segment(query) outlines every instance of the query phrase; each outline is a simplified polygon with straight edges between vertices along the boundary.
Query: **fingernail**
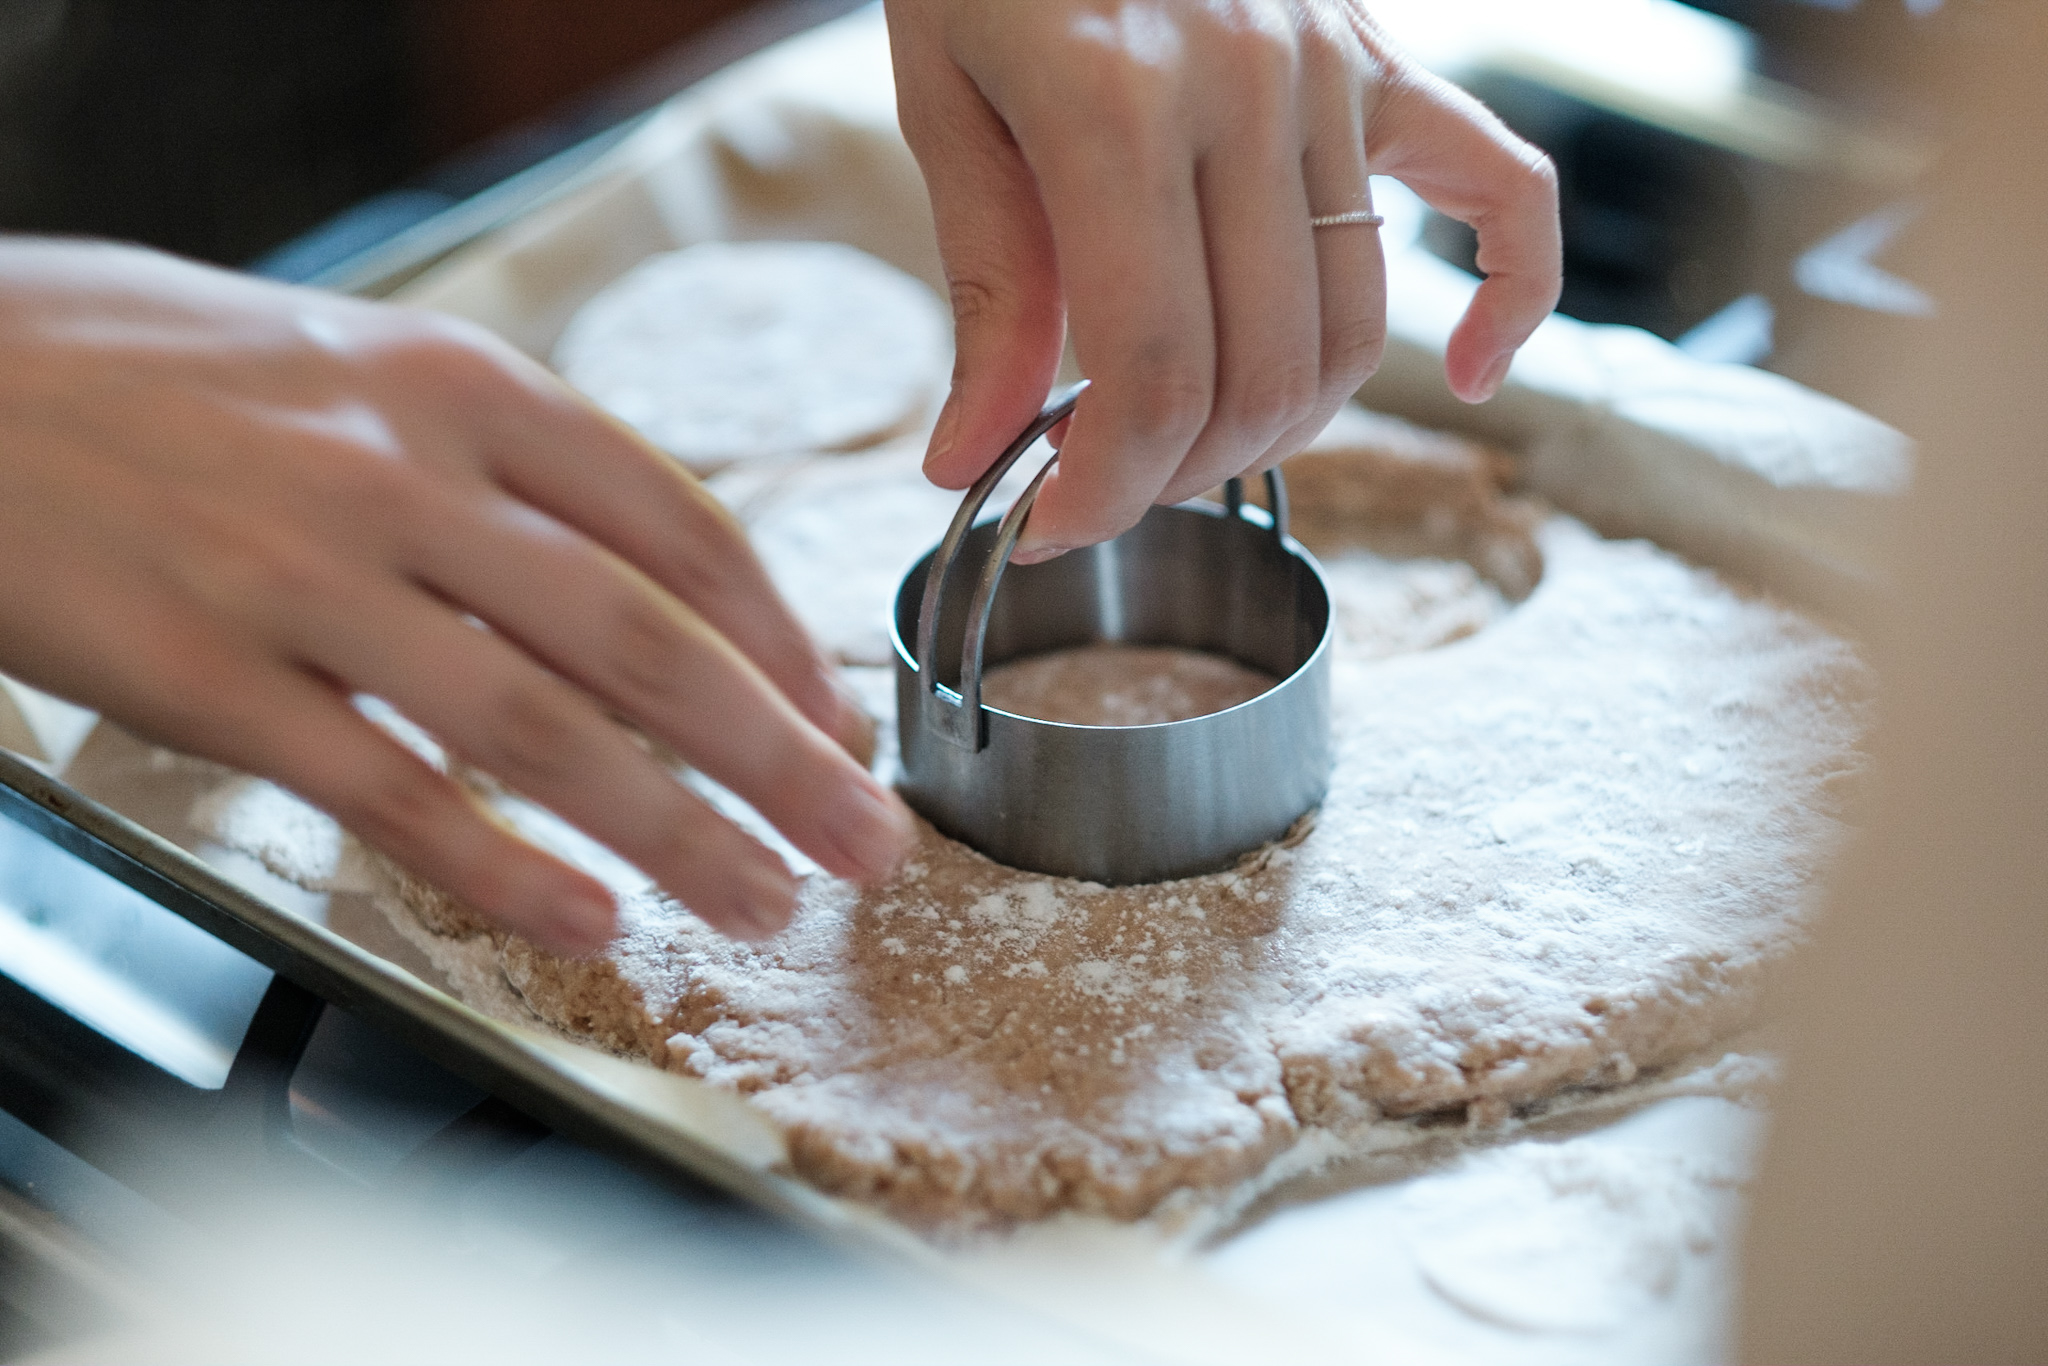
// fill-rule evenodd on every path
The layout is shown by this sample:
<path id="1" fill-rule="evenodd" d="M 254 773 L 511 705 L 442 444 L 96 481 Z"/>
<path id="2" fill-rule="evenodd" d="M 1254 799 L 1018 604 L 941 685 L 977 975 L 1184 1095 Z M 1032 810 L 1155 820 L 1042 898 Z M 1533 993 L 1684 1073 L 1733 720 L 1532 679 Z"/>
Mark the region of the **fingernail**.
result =
<path id="1" fill-rule="evenodd" d="M 959 421 L 958 406 L 956 396 L 949 394 L 935 425 L 924 462 L 924 468 L 928 471 L 941 462 L 949 455 L 953 446 Z"/>
<path id="2" fill-rule="evenodd" d="M 1514 359 L 1514 352 L 1509 352 L 1497 357 L 1482 378 L 1474 402 L 1483 402 L 1495 396 L 1506 378 Z"/>
<path id="3" fill-rule="evenodd" d="M 876 724 L 843 676 L 836 670 L 828 670 L 828 678 L 840 703 L 840 711 L 832 732 L 834 738 L 845 751 L 865 767 L 871 766 L 875 755 L 877 735 Z"/>
<path id="4" fill-rule="evenodd" d="M 744 924 L 737 931 L 739 937 L 758 939 L 771 937 L 787 927 L 793 918 L 797 888 L 786 870 L 757 865 L 747 868 L 743 874 L 737 909 Z"/>
<path id="5" fill-rule="evenodd" d="M 870 767 L 874 764 L 877 747 L 877 725 L 873 718 L 857 706 L 851 706 L 846 714 L 846 718 L 837 739 L 842 748 L 863 767 Z"/>
<path id="6" fill-rule="evenodd" d="M 829 828 L 833 842 L 847 862 L 860 870 L 868 881 L 883 881 L 895 873 L 907 855 L 914 835 L 908 814 L 899 801 L 875 784 L 860 784 L 842 801 L 831 815 Z"/>
<path id="7" fill-rule="evenodd" d="M 1048 545 L 1036 546 L 1026 546 L 1021 544 L 1012 552 L 1011 563 L 1018 565 L 1031 565 L 1047 562 L 1068 553 L 1068 548 Z"/>
<path id="8" fill-rule="evenodd" d="M 596 953 L 611 942 L 616 932 L 616 907 L 609 898 L 593 897 L 577 891 L 556 901 L 551 927 L 557 951 L 567 956 L 584 957 Z"/>

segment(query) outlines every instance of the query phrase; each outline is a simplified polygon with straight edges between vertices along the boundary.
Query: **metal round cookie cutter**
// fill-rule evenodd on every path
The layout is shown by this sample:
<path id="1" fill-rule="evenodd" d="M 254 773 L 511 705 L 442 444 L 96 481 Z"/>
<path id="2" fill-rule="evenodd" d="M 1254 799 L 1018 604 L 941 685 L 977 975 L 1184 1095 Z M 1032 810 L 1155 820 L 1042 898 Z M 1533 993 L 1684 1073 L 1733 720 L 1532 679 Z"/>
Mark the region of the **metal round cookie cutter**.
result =
<path id="1" fill-rule="evenodd" d="M 997 484 L 1034 443 L 1071 413 L 1086 382 L 1058 393 L 967 494 L 943 540 L 905 575 L 892 615 L 904 795 L 937 829 L 1017 868 L 1116 885 L 1155 881 L 1214 871 L 1281 834 L 1324 797 L 1332 762 L 1329 662 L 1333 615 L 1328 587 L 1314 559 L 1288 535 L 1285 487 L 1277 471 L 1266 474 L 1271 512 L 1244 502 L 1240 480 L 1226 485 L 1224 502 L 1152 508 L 1136 527 L 1111 541 L 1034 566 L 1007 563 L 1054 458 L 1050 458 L 1003 518 L 974 523 Z M 1168 724 L 1083 727 L 1035 719 L 983 705 L 982 673 L 994 663 L 1097 642 L 1183 647 L 1226 656 L 1282 680 L 1256 698 L 1219 712 Z M 955 591 L 964 566 L 976 568 L 970 592 Z"/>

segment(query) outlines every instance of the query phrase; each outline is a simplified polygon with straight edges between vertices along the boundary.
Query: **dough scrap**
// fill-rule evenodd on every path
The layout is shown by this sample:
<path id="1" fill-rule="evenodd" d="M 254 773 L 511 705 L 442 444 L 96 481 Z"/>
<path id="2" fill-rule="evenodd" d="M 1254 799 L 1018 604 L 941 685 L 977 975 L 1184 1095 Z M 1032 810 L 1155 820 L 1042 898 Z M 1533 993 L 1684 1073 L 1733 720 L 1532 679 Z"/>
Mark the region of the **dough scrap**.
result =
<path id="1" fill-rule="evenodd" d="M 554 364 L 567 381 L 657 445 L 699 472 L 772 455 L 852 449 L 872 444 L 920 418 L 948 371 L 948 322 L 937 300 L 923 283 L 852 247 L 830 242 L 703 243 L 650 258 L 599 292 L 574 315 L 554 349 Z"/>
<path id="2" fill-rule="evenodd" d="M 1314 1129 L 1345 1133 L 1385 1117 L 1459 1110 L 1483 1123 L 1569 1087 L 1621 1083 L 1724 1037 L 1750 1017 L 1765 972 L 1800 939 L 1806 889 L 1836 834 L 1837 787 L 1853 771 L 1870 683 L 1851 647 L 1806 619 L 1645 543 L 1603 541 L 1577 523 L 1503 500 L 1483 451 L 1439 448 L 1432 463 L 1384 445 L 1323 446 L 1318 478 L 1298 481 L 1298 525 L 1317 532 L 1345 621 L 1333 667 L 1339 753 L 1329 799 L 1295 845 L 1266 849 L 1230 873 L 1114 890 L 1005 869 L 927 829 L 903 876 L 879 890 L 812 876 L 794 927 L 761 946 L 728 942 L 648 887 L 626 890 L 623 935 L 603 961 L 562 961 L 514 938 L 501 944 L 506 979 L 542 1018 L 749 1096 L 784 1131 L 796 1171 L 820 1186 L 935 1227 L 1030 1220 L 1068 1209 L 1139 1218 L 1170 1201 L 1221 1201 Z M 1458 554 L 1390 560 L 1357 535 L 1366 494 L 1419 487 L 1441 493 L 1387 519 L 1409 544 Z"/>

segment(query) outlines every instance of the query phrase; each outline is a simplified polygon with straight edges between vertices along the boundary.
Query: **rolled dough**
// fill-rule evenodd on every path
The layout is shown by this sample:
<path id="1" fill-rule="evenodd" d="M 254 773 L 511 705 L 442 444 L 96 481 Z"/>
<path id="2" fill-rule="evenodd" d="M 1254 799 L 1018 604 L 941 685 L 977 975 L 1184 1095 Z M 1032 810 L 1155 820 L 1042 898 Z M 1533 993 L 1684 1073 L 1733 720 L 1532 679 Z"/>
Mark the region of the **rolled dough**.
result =
<path id="1" fill-rule="evenodd" d="M 554 364 L 569 382 L 657 445 L 701 472 L 758 457 L 849 449 L 871 444 L 919 419 L 946 376 L 949 350 L 947 320 L 935 296 L 919 281 L 852 247 L 830 242 L 705 243 L 652 257 L 594 295 L 573 317 L 555 347 Z"/>
<path id="2" fill-rule="evenodd" d="M 1079 726 L 1138 726 L 1163 724 L 1200 717 L 1236 706 L 1269 691 L 1279 680 L 1225 657 L 1191 649 L 1099 643 L 1019 658 L 993 667 L 983 676 L 983 704 L 1022 716 Z"/>
<path id="3" fill-rule="evenodd" d="M 932 1225 L 1032 1219 L 1070 1208 L 1127 1218 L 1222 1198 L 1311 1134 L 1352 1135 L 1384 1117 L 1440 1112 L 1483 1123 L 1569 1087 L 1612 1085 L 1698 1049 L 1746 1021 L 1766 970 L 1799 939 L 1807 887 L 1832 838 L 1838 784 L 1854 771 L 1868 681 L 1851 647 L 1808 620 L 1643 542 L 1614 542 L 1501 497 L 1484 453 L 1451 441 L 1425 462 L 1385 440 L 1324 443 L 1300 482 L 1300 523 L 1332 570 L 1342 629 L 1333 668 L 1338 756 L 1330 794 L 1310 828 L 1221 875 L 1119 890 L 1006 870 L 928 830 L 900 879 L 874 891 L 814 875 L 793 928 L 764 945 L 728 942 L 648 887 L 625 887 L 623 935 L 602 960 L 560 961 L 516 939 L 489 938 L 509 985 L 545 1021 L 746 1095 L 785 1132 L 797 1171 L 819 1185 Z M 1361 506 L 1382 508 L 1405 553 L 1388 558 L 1360 541 Z M 414 891 L 406 922 L 465 929 Z M 809 497 L 798 480 L 775 501 L 786 514 Z M 856 670 L 885 698 L 886 670 Z M 1403 512 L 1392 491 L 1423 490 Z"/>

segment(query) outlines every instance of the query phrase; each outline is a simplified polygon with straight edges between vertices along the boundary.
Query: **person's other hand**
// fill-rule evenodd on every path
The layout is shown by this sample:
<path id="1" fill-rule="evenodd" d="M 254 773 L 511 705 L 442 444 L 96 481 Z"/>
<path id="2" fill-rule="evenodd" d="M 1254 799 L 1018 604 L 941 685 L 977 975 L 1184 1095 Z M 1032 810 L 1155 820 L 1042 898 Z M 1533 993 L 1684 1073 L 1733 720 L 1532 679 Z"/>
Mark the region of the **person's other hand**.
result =
<path id="1" fill-rule="evenodd" d="M 784 862 L 674 780 L 617 721 L 627 720 L 751 803 L 797 846 L 835 874 L 876 879 L 894 868 L 910 840 L 907 813 L 835 740 L 856 744 L 865 720 L 771 586 L 737 526 L 689 476 L 489 333 L 442 317 L 273 285 L 126 248 L 14 241 L 0 245 L 0 669 L 101 711 L 149 738 L 270 778 L 329 811 L 360 837 L 511 929 L 564 952 L 591 951 L 611 936 L 615 909 L 603 885 L 495 824 L 459 787 L 363 717 L 352 698 L 380 697 L 467 762 L 562 816 L 637 866 L 708 922 L 735 935 L 764 936 L 788 922 L 796 887 Z"/>
<path id="2" fill-rule="evenodd" d="M 1153 502 L 1175 502 L 1281 461 L 1311 439 L 1377 366 L 1384 341 L 1385 269 L 1376 230 L 1359 224 L 1311 229 L 1310 217 L 1370 209 L 1368 171 L 1400 178 L 1439 210 L 1477 228 L 1483 283 L 1450 342 L 1445 361 L 1452 390 L 1470 403 L 1496 392 L 1516 349 L 1556 304 L 1562 275 L 1555 178 L 1548 161 L 1468 96 L 1420 69 L 1393 47 L 1356 0 L 886 0 L 901 122 L 929 186 L 956 319 L 957 371 L 926 462 L 928 476 L 945 488 L 969 484 L 1037 411 L 1054 377 L 1068 324 L 1081 370 L 1094 380 L 1062 442 L 1059 468 L 1038 499 L 1017 558 L 1024 562 L 1112 537 L 1136 522 Z"/>

